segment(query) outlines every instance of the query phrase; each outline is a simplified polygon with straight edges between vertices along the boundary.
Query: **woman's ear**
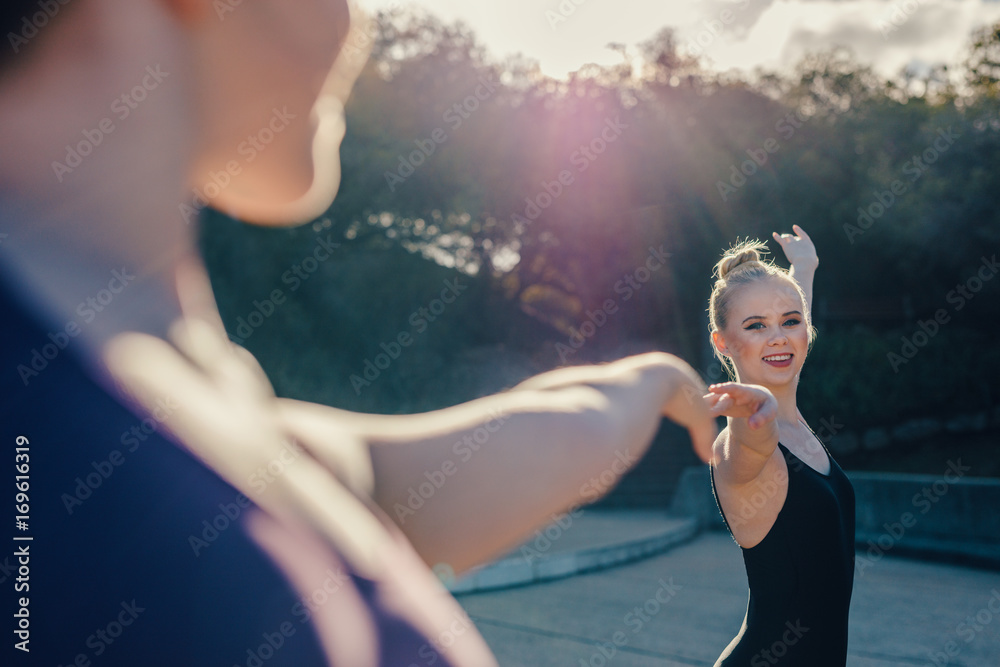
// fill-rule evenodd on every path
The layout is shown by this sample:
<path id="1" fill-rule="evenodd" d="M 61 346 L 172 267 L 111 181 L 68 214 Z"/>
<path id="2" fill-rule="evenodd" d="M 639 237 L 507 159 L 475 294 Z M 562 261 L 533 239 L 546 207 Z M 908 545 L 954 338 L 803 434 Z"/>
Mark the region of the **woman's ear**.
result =
<path id="1" fill-rule="evenodd" d="M 727 357 L 731 357 L 729 350 L 721 333 L 717 330 L 711 332 L 711 338 L 713 345 L 720 354 Z"/>

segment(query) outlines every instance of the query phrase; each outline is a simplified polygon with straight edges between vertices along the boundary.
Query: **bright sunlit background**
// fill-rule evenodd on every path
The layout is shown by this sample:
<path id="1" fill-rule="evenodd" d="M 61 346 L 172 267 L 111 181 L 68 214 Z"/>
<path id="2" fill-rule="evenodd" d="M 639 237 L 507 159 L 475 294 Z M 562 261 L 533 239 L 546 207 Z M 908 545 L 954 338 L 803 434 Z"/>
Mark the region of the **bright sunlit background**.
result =
<path id="1" fill-rule="evenodd" d="M 468 25 L 496 58 L 518 53 L 537 60 L 544 74 L 559 79 L 589 63 L 609 65 L 621 62 L 621 55 L 606 48 L 610 42 L 632 46 L 645 40 L 665 26 L 675 27 L 681 45 L 701 49 L 708 66 L 717 70 L 787 69 L 797 63 L 805 53 L 844 44 L 850 46 L 859 60 L 872 64 L 877 71 L 890 76 L 905 66 L 954 61 L 960 56 L 971 29 L 1000 19 L 1000 3 L 983 0 L 657 0 L 508 0 L 504 2 L 475 2 L 467 0 L 423 0 L 411 3 L 394 0 L 371 0 L 362 6 L 374 10 L 392 7 L 420 7 L 448 21 L 460 20 Z M 728 23 L 721 22 L 724 11 L 732 12 Z"/>
<path id="2" fill-rule="evenodd" d="M 807 420 L 835 417 L 844 428 L 829 443 L 843 465 L 856 469 L 936 473 L 949 457 L 971 462 L 978 476 L 1000 476 L 995 444 L 1000 427 L 1000 349 L 994 344 L 1000 280 L 988 280 L 987 250 L 1000 246 L 1000 3 L 977 0 L 806 1 L 510 0 L 506 2 L 360 0 L 375 19 L 367 32 L 372 51 L 348 102 L 340 194 L 323 217 L 295 230 L 257 230 L 213 214 L 206 219 L 204 248 L 222 312 L 234 338 L 258 356 L 281 394 L 367 412 L 413 412 L 444 407 L 511 387 L 533 373 L 571 364 L 605 361 L 652 349 L 671 351 L 695 366 L 709 383 L 726 378 L 708 343 L 706 310 L 714 266 L 725 248 L 744 237 L 764 240 L 799 223 L 815 240 L 820 259 L 813 313 L 819 336 L 806 364 L 797 399 Z M 643 503 L 665 502 L 685 460 L 676 433 L 664 435 L 619 493 Z M 451 280 L 467 286 L 454 304 L 428 318 L 420 313 Z M 265 320 L 253 305 L 277 286 L 286 291 L 281 316 Z M 319 241 L 340 243 L 336 256 L 304 273 L 299 265 Z M 384 350 L 403 331 L 415 342 L 389 365 Z M 921 328 L 943 310 L 950 320 L 931 335 Z M 655 273 L 643 273 L 651 251 L 667 258 Z M 776 262 L 786 260 L 772 241 Z"/>

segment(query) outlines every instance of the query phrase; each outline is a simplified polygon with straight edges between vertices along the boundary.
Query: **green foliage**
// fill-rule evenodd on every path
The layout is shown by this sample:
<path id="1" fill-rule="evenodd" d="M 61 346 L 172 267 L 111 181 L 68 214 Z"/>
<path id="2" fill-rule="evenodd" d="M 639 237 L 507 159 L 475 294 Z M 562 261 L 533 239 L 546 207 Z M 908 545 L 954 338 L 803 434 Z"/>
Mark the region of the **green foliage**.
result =
<path id="1" fill-rule="evenodd" d="M 996 378 L 1000 373 L 1000 352 L 989 344 L 990 336 L 984 331 L 952 322 L 946 325 L 910 358 L 894 367 L 887 355 L 891 352 L 900 354 L 904 337 L 911 339 L 919 328 L 910 327 L 881 332 L 860 325 L 850 329 L 820 334 L 803 370 L 799 393 L 801 411 L 814 418 L 833 417 L 848 430 L 860 431 L 868 427 L 894 425 L 906 420 L 930 416 L 942 417 L 985 410 L 998 401 Z"/>
<path id="2" fill-rule="evenodd" d="M 815 240 L 821 260 L 816 287 L 820 339 L 803 375 L 802 399 L 810 414 L 841 416 L 860 427 L 923 414 L 957 412 L 996 402 L 997 351 L 989 352 L 1000 280 L 986 283 L 980 296 L 896 374 L 885 358 L 923 320 L 947 305 L 946 296 L 1000 246 L 1000 102 L 995 92 L 999 28 L 976 32 L 964 68 L 939 67 L 920 81 L 908 73 L 885 81 L 842 50 L 811 55 L 791 75 L 761 74 L 750 80 L 715 76 L 681 53 L 668 28 L 640 48 L 640 66 L 622 46 L 623 64 L 606 68 L 590 66 L 562 82 L 545 78 L 523 57 L 492 63 L 469 30 L 423 14 L 380 14 L 381 33 L 347 108 L 348 130 L 341 151 L 344 177 L 338 198 L 321 222 L 292 230 L 257 230 L 213 214 L 205 219 L 203 246 L 229 330 L 275 288 L 287 291 L 288 301 L 243 343 L 260 358 L 281 393 L 355 409 L 392 412 L 437 408 L 496 390 L 557 364 L 605 360 L 639 349 L 666 348 L 700 366 L 710 358 L 705 326 L 711 269 L 722 250 L 739 237 L 763 238 L 799 222 Z M 349 380 L 387 341 L 410 328 L 406 318 L 458 275 L 470 289 L 369 387 L 358 394 Z M 311 252 L 318 235 L 330 235 L 342 247 L 294 292 L 282 276 Z M 869 226 L 859 227 L 859 208 L 867 209 L 897 181 L 905 188 Z M 589 322 L 595 326 L 582 347 L 561 359 L 556 345 L 567 345 Z M 671 256 L 662 268 L 642 274 L 652 247 Z M 959 136 L 945 151 L 933 144 L 949 127 Z M 910 172 L 916 158 L 927 164 L 916 179 Z M 624 289 L 629 277 L 641 287 Z"/>

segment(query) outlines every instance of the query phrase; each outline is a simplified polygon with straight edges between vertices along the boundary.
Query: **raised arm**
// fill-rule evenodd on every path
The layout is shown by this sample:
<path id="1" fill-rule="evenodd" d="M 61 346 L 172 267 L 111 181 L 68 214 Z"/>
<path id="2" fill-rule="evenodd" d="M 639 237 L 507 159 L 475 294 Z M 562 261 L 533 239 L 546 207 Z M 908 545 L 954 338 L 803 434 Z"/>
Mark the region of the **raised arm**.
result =
<path id="1" fill-rule="evenodd" d="M 380 416 L 352 413 L 323 406 L 287 400 L 280 401 L 284 420 L 309 449 L 337 449 L 335 428 L 365 440 L 370 447 L 374 478 L 374 500 L 400 527 L 429 566 L 443 565 L 458 573 L 515 547 L 554 515 L 599 498 L 644 455 L 664 415 L 688 429 L 700 458 L 707 460 L 717 431 L 703 396 L 705 387 L 690 366 L 670 355 L 651 352 L 604 365 L 566 368 L 539 375 L 504 393 L 438 411 L 408 416 Z"/>
<path id="2" fill-rule="evenodd" d="M 814 245 L 810 238 L 800 226 L 793 225 L 793 234 L 783 234 L 773 233 L 773 237 L 778 241 L 791 265 L 790 272 L 791 277 L 799 284 L 805 294 L 807 307 L 812 311 L 813 280 L 816 269 L 819 263 L 818 256 Z"/>

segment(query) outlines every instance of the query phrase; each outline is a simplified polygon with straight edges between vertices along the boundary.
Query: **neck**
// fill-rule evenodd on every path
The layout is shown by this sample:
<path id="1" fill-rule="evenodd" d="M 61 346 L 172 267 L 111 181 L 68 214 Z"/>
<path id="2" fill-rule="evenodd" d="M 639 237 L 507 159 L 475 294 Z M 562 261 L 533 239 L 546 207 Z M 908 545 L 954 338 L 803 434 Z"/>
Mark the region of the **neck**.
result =
<path id="1" fill-rule="evenodd" d="M 784 385 L 767 387 L 775 397 L 778 403 L 777 420 L 780 422 L 797 425 L 800 420 L 797 405 L 796 398 L 798 378 L 793 381 Z"/>

